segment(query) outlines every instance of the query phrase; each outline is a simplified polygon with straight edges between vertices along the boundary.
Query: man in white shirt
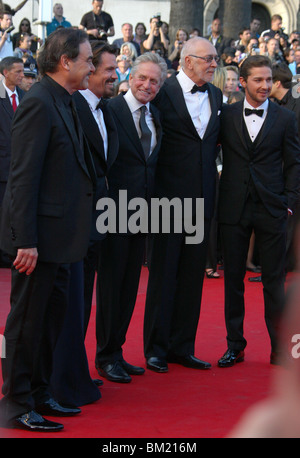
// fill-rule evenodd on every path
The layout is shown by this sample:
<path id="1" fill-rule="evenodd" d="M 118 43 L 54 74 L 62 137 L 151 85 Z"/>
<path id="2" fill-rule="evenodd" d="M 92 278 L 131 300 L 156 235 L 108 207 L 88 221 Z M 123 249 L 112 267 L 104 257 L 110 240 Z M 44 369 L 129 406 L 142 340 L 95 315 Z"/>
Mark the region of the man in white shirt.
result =
<path id="1" fill-rule="evenodd" d="M 144 53 L 135 60 L 129 79 L 130 88 L 125 95 L 121 94 L 107 102 L 116 123 L 119 140 L 119 148 L 118 155 L 108 174 L 109 196 L 115 203 L 117 219 L 115 231 L 111 230 L 104 241 L 101 250 L 97 288 L 99 308 L 99 320 L 97 324 L 97 343 L 96 366 L 100 375 L 113 382 L 127 383 L 132 380 L 131 375 L 142 375 L 145 368 L 129 364 L 124 358 L 122 349 L 135 305 L 146 242 L 146 233 L 140 231 L 135 233 L 129 224 L 133 211 L 128 208 L 129 203 L 138 197 L 148 204 L 154 193 L 155 173 L 162 136 L 158 110 L 151 103 L 156 96 L 167 74 L 167 67 L 165 61 L 155 53 Z"/>
<path id="2" fill-rule="evenodd" d="M 144 323 L 144 352 L 148 369 L 162 373 L 168 371 L 168 362 L 180 364 L 186 367 L 198 369 L 209 369 L 212 365 L 195 357 L 195 341 L 200 311 L 207 248 L 211 221 L 214 211 L 216 183 L 216 163 L 222 96 L 221 90 L 211 84 L 219 58 L 215 48 L 206 38 L 196 37 L 186 41 L 181 53 L 182 68 L 179 72 L 168 78 L 154 102 L 162 114 L 163 139 L 156 172 L 156 196 L 160 198 L 177 199 L 184 204 L 185 199 L 190 199 L 192 213 L 191 218 L 195 227 L 197 203 L 203 197 L 204 203 L 203 240 L 186 244 L 187 233 L 186 227 L 179 233 L 171 228 L 170 233 L 162 233 L 154 234 L 149 276 Z"/>
<path id="3" fill-rule="evenodd" d="M 244 352 L 247 342 L 244 336 L 243 327 L 245 310 L 244 297 L 244 280 L 249 242 L 253 229 L 260 256 L 265 310 L 265 320 L 270 339 L 271 347 L 270 363 L 275 364 L 280 360 L 279 335 L 279 328 L 284 306 L 284 285 L 287 219 L 291 217 L 298 199 L 300 174 L 300 147 L 295 114 L 289 110 L 282 108 L 268 99 L 272 88 L 272 65 L 270 59 L 264 56 L 250 56 L 243 63 L 240 69 L 240 82 L 245 91 L 245 100 L 223 107 L 220 137 L 223 155 L 223 166 L 220 184 L 218 217 L 223 244 L 225 287 L 225 317 L 227 333 L 227 350 L 217 363 L 221 367 L 231 367 L 236 363 L 244 361 Z"/>
<path id="4" fill-rule="evenodd" d="M 90 76 L 88 89 L 79 91 L 73 95 L 79 117 L 92 154 L 97 176 L 97 187 L 95 195 L 94 212 L 91 234 L 90 245 L 86 256 L 84 260 L 84 293 L 85 297 L 84 330 L 86 332 L 88 325 L 90 316 L 95 276 L 98 269 L 98 260 L 101 249 L 102 241 L 107 234 L 98 234 L 96 227 L 96 220 L 100 213 L 96 211 L 96 202 L 100 199 L 108 195 L 107 175 L 109 170 L 116 158 L 118 151 L 118 137 L 116 127 L 113 120 L 105 106 L 105 99 L 112 97 L 114 93 L 114 84 L 117 79 L 116 70 L 117 66 L 116 59 L 116 48 L 106 43 L 105 44 L 95 41 L 91 43 L 93 54 L 93 63 L 96 71 Z"/>
<path id="5" fill-rule="evenodd" d="M 13 45 L 10 32 L 6 31 L 12 26 L 12 15 L 6 12 L 1 12 L 0 15 L 0 60 L 1 60 L 6 57 L 14 55 L 13 54 Z"/>

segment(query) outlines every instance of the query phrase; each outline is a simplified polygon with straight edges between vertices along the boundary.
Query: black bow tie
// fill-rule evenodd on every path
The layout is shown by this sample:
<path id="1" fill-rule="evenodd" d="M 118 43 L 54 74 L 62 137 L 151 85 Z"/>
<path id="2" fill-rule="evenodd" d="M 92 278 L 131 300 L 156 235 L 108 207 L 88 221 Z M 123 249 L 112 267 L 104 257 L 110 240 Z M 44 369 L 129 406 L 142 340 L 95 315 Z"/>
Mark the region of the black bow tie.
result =
<path id="1" fill-rule="evenodd" d="M 248 116 L 252 114 L 254 114 L 261 117 L 263 116 L 264 111 L 262 108 L 261 110 L 251 109 L 245 108 L 245 115 Z"/>
<path id="2" fill-rule="evenodd" d="M 193 94 L 197 92 L 204 92 L 208 90 L 208 84 L 206 83 L 201 86 L 198 86 L 195 84 L 192 89 L 191 92 Z"/>
<path id="3" fill-rule="evenodd" d="M 101 99 L 98 103 L 96 107 L 96 110 L 100 109 L 103 110 L 105 106 L 105 102 L 102 97 Z"/>

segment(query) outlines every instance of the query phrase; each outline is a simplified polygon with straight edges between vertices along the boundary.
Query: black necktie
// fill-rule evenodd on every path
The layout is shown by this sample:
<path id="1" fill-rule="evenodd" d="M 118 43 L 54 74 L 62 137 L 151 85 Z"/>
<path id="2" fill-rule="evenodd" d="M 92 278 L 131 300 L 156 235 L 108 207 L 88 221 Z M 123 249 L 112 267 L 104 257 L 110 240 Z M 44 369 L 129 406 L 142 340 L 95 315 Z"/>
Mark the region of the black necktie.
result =
<path id="1" fill-rule="evenodd" d="M 264 111 L 262 108 L 261 110 L 251 109 L 245 108 L 245 115 L 248 116 L 252 114 L 254 114 L 261 117 L 263 116 Z"/>
<path id="2" fill-rule="evenodd" d="M 192 89 L 191 92 L 193 94 L 197 92 L 206 92 L 208 89 L 208 84 L 206 83 L 201 86 L 198 86 L 195 84 Z"/>
<path id="3" fill-rule="evenodd" d="M 141 138 L 140 138 L 146 159 L 147 159 L 150 153 L 151 143 L 151 138 L 152 134 L 146 122 L 145 115 L 146 107 L 145 105 L 140 108 L 141 115 L 140 113 L 140 119 L 139 124 L 141 131 Z"/>

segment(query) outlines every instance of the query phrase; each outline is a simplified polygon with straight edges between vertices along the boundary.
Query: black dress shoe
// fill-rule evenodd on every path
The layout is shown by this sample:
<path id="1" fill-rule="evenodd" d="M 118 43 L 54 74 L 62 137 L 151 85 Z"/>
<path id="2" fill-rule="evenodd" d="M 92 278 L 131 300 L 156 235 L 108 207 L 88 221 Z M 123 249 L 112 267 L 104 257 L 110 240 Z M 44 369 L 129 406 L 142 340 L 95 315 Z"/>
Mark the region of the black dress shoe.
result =
<path id="1" fill-rule="evenodd" d="M 53 399 L 52 398 L 36 406 L 36 412 L 42 415 L 59 416 L 64 417 L 73 416 L 78 414 L 82 412 L 81 411 L 80 409 L 76 407 L 68 407 L 60 405 L 60 404 Z"/>
<path id="2" fill-rule="evenodd" d="M 101 368 L 99 365 L 97 369 L 99 374 L 100 375 L 104 377 L 108 380 L 114 382 L 124 383 L 128 383 L 132 380 L 128 373 L 125 370 L 120 363 L 120 361 L 115 361 L 117 362 L 107 364 Z"/>
<path id="3" fill-rule="evenodd" d="M 219 358 L 218 365 L 220 367 L 230 367 L 237 363 L 244 361 L 244 351 L 228 349 L 220 359 Z"/>
<path id="4" fill-rule="evenodd" d="M 35 411 L 31 411 L 20 416 L 15 418 L 10 422 L 9 421 L 8 427 L 22 429 L 30 431 L 47 432 L 57 432 L 63 429 L 63 425 L 59 423 L 53 422 L 44 418 Z"/>
<path id="5" fill-rule="evenodd" d="M 184 366 L 190 368 L 199 369 L 206 370 L 204 369 L 209 369 L 211 368 L 211 364 L 207 362 L 201 360 L 197 358 L 193 355 L 187 355 L 183 356 L 177 355 L 171 355 L 166 359 L 171 363 L 176 363 Z"/>
<path id="6" fill-rule="evenodd" d="M 156 357 L 151 357 L 147 359 L 147 368 L 156 372 L 163 373 L 168 372 L 168 366 L 166 360 L 162 358 Z"/>
<path id="7" fill-rule="evenodd" d="M 145 369 L 141 367 L 135 366 L 130 364 L 124 360 L 121 360 L 120 362 L 122 366 L 129 375 L 141 375 L 145 373 Z"/>
<path id="8" fill-rule="evenodd" d="M 254 277 L 249 277 L 248 280 L 250 282 L 260 282 L 262 281 L 261 274 L 260 276 Z"/>

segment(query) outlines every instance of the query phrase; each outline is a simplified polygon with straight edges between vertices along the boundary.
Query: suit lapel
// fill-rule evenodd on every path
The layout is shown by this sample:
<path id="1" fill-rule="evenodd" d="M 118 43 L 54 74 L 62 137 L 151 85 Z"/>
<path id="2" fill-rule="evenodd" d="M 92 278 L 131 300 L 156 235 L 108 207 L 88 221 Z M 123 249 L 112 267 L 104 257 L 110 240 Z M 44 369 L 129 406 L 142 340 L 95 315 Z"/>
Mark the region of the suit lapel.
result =
<path id="1" fill-rule="evenodd" d="M 119 144 L 117 130 L 116 126 L 107 106 L 106 106 L 103 112 L 104 119 L 108 137 L 107 164 L 108 168 L 112 165 L 116 158 L 118 152 Z"/>
<path id="2" fill-rule="evenodd" d="M 248 150 L 247 144 L 246 140 L 244 136 L 243 121 L 244 123 L 243 112 L 243 101 L 240 101 L 231 106 L 234 108 L 233 118 L 232 120 L 235 127 L 235 129 L 240 138 L 240 139 L 243 144 L 245 149 Z"/>
<path id="3" fill-rule="evenodd" d="M 187 108 L 184 98 L 182 90 L 175 75 L 174 75 L 168 79 L 165 84 L 165 90 L 168 95 L 173 106 L 177 114 L 184 124 L 198 136 L 198 134 L 193 123 Z"/>
<path id="4" fill-rule="evenodd" d="M 214 95 L 214 91 L 213 86 L 209 85 L 208 88 L 209 86 L 208 92 L 211 109 L 211 115 L 206 129 L 203 138 L 204 140 L 207 135 L 214 124 L 218 115 L 217 100 L 216 96 Z"/>
<path id="5" fill-rule="evenodd" d="M 129 108 L 122 94 L 116 97 L 118 98 L 118 104 L 117 109 L 111 105 L 113 111 L 115 115 L 119 120 L 120 124 L 123 125 L 125 131 L 127 136 L 130 141 L 134 146 L 138 153 L 144 158 L 144 154 L 140 140 Z"/>
<path id="6" fill-rule="evenodd" d="M 4 109 L 12 120 L 12 117 L 13 119 L 14 113 L 11 102 L 10 101 L 8 95 L 2 82 L 0 82 L 0 97 L 2 105 Z"/>
<path id="7" fill-rule="evenodd" d="M 150 103 L 150 111 L 152 115 L 156 131 L 156 144 L 151 154 L 148 158 L 147 160 L 149 160 L 157 155 L 160 148 L 162 136 L 162 130 L 159 118 L 158 110 Z"/>
<path id="8" fill-rule="evenodd" d="M 262 127 L 258 140 L 257 145 L 257 147 L 264 141 L 270 130 L 274 125 L 274 122 L 276 118 L 276 113 L 278 112 L 278 108 L 274 102 L 269 101 L 269 103 L 267 115 Z"/>

